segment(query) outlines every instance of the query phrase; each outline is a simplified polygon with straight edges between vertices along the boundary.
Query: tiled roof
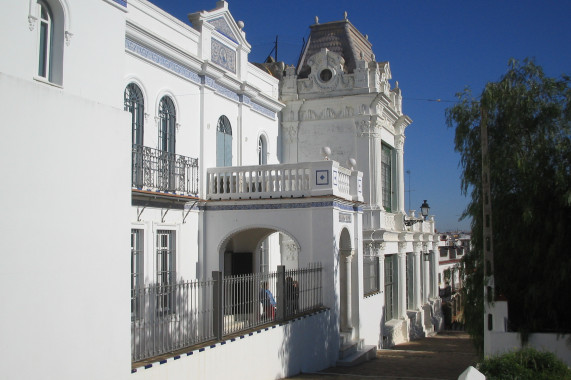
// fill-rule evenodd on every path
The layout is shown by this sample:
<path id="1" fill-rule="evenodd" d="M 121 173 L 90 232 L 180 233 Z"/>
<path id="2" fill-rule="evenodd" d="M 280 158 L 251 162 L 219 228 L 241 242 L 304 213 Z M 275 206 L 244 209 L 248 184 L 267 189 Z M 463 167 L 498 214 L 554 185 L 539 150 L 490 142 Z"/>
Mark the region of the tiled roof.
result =
<path id="1" fill-rule="evenodd" d="M 348 19 L 320 24 L 310 25 L 310 36 L 302 54 L 298 70 L 299 78 L 307 77 L 310 71 L 307 61 L 311 56 L 317 53 L 324 48 L 341 55 L 345 59 L 344 71 L 347 73 L 353 73 L 357 60 L 364 60 L 369 62 L 374 60 L 372 48 L 372 44 L 353 26 Z"/>

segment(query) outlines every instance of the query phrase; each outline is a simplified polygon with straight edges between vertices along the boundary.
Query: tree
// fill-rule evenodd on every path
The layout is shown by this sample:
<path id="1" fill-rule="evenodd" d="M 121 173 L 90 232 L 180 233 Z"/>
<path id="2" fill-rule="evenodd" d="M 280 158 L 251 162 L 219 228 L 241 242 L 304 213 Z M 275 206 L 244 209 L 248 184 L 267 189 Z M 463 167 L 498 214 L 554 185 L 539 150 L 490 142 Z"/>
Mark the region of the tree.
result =
<path id="1" fill-rule="evenodd" d="M 458 95 L 459 102 L 446 110 L 447 125 L 455 129 L 455 150 L 459 152 L 462 172 L 461 190 L 466 196 L 470 191 L 471 199 L 463 215 L 472 217 L 472 239 L 473 249 L 464 259 L 466 275 L 464 304 L 467 328 L 479 349 L 483 349 L 483 260 L 480 125 L 483 114 L 487 119 L 493 229 L 495 280 L 496 290 L 508 299 L 510 327 L 526 336 L 531 332 L 571 332 L 571 318 L 567 318 L 566 311 L 571 303 L 571 245 L 568 239 L 571 234 L 571 99 L 570 78 L 563 74 L 560 79 L 547 77 L 540 66 L 527 59 L 522 62 L 510 60 L 506 74 L 497 82 L 488 83 L 478 98 L 474 98 L 469 88 Z"/>

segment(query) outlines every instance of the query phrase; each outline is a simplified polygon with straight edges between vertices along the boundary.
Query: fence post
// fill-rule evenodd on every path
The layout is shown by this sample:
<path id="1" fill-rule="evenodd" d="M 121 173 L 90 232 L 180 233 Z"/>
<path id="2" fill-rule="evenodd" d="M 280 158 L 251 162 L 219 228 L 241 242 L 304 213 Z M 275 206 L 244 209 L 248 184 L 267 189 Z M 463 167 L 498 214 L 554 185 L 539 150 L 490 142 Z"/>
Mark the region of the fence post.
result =
<path id="1" fill-rule="evenodd" d="M 277 268 L 277 284 L 276 288 L 277 306 L 277 317 L 276 315 L 278 321 L 283 321 L 285 318 L 286 294 L 285 287 L 285 266 L 279 265 Z"/>
<path id="2" fill-rule="evenodd" d="M 213 334 L 217 340 L 221 340 L 223 335 L 223 279 L 222 272 L 218 271 L 212 271 L 213 285 Z"/>

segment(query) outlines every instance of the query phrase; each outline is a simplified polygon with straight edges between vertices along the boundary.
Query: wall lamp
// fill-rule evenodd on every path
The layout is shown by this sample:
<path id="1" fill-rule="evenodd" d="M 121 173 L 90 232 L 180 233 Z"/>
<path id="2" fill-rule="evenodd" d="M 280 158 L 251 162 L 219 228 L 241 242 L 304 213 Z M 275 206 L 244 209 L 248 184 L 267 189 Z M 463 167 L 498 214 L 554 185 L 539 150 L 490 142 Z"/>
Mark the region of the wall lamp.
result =
<path id="1" fill-rule="evenodd" d="M 415 219 L 406 219 L 406 214 L 404 217 L 404 222 L 405 226 L 411 226 L 419 222 L 423 223 L 422 222 L 427 219 L 429 213 L 430 207 L 427 202 L 425 199 L 420 208 L 421 208 L 421 214 L 423 218 Z"/>
<path id="2" fill-rule="evenodd" d="M 430 252 L 426 251 L 428 252 L 424 252 L 423 255 L 424 261 L 426 261 L 426 262 L 430 261 Z"/>

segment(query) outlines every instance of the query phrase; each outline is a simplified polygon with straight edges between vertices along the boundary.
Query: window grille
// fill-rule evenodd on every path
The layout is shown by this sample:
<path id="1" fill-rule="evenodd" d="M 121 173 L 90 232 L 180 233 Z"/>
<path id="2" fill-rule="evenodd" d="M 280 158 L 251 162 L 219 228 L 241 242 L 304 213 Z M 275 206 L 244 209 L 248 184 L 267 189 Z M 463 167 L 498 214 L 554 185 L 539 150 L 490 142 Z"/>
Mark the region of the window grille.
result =
<path id="1" fill-rule="evenodd" d="M 394 262 L 393 258 L 394 254 L 385 256 L 384 269 L 385 274 L 384 278 L 385 292 L 385 319 L 386 321 L 390 320 L 394 318 L 394 293 L 393 295 L 394 287 L 394 281 L 393 272 L 394 274 L 393 262 Z"/>
<path id="2" fill-rule="evenodd" d="M 141 316 L 142 306 L 139 301 L 140 299 L 140 293 L 143 288 L 144 259 L 143 236 L 144 231 L 141 229 L 132 229 L 131 232 L 131 315 L 132 319 L 137 319 Z"/>
<path id="3" fill-rule="evenodd" d="M 165 152 L 171 153 L 175 153 L 175 140 L 176 118 L 176 111 L 172 99 L 165 95 L 161 100 L 159 106 L 159 149 Z"/>
<path id="4" fill-rule="evenodd" d="M 170 314 L 174 313 L 175 290 L 176 280 L 176 267 L 175 231 L 169 230 L 158 230 L 156 237 L 157 267 L 157 284 L 159 287 L 157 294 L 157 311 L 163 314 Z"/>
<path id="5" fill-rule="evenodd" d="M 144 111 L 144 100 L 141 89 L 134 83 L 130 83 L 125 89 L 124 96 L 124 110 L 131 113 L 132 137 L 132 145 L 143 145 Z"/>
<path id="6" fill-rule="evenodd" d="M 392 207 L 392 183 L 391 179 L 392 167 L 392 150 L 387 146 L 383 144 L 381 148 L 381 171 L 382 193 L 382 198 L 383 206 L 387 211 L 391 211 Z"/>
<path id="7" fill-rule="evenodd" d="M 365 296 L 373 294 L 378 293 L 380 289 L 379 280 L 379 257 L 374 254 L 370 252 L 363 255 L 363 282 L 364 294 Z"/>

